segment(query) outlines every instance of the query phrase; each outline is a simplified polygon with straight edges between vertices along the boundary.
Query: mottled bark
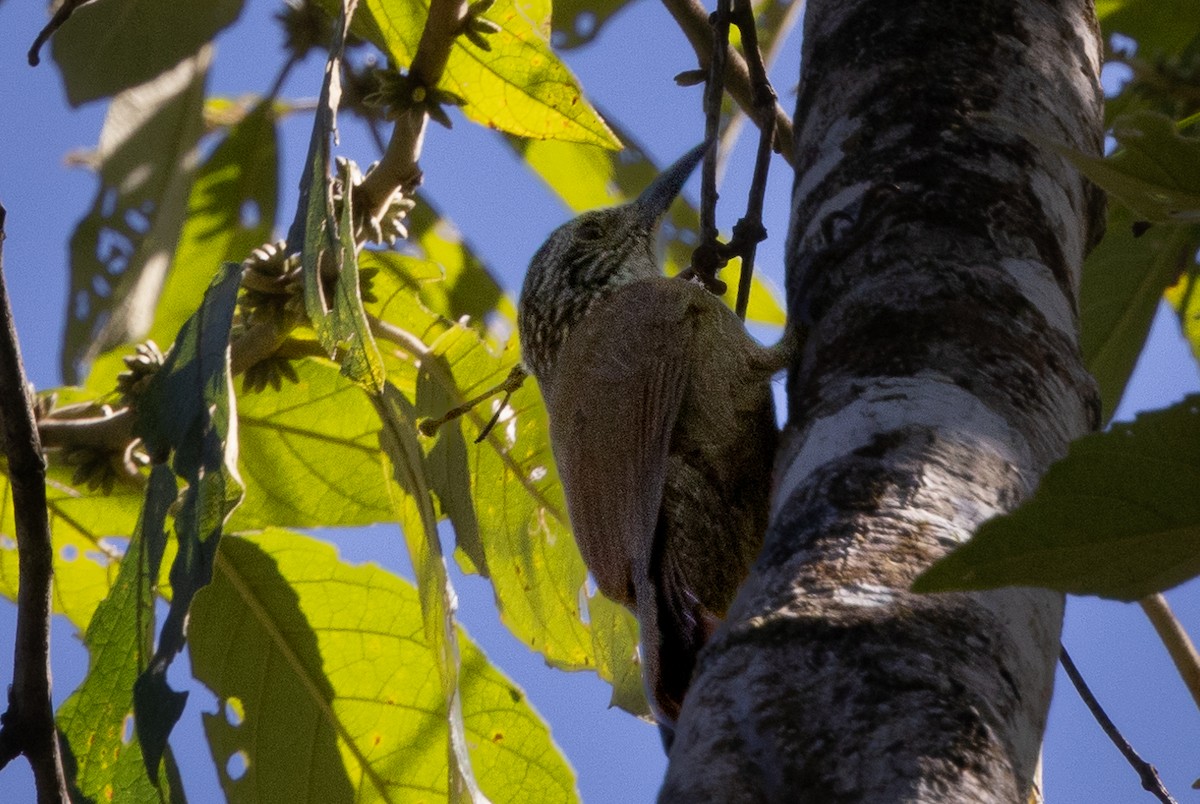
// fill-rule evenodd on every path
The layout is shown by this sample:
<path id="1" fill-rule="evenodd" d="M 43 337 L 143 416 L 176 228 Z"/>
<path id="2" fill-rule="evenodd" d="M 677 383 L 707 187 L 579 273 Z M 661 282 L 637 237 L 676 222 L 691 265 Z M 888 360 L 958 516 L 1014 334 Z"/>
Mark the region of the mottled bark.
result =
<path id="1" fill-rule="evenodd" d="M 1058 157 L 1020 135 L 1030 129 L 1093 154 L 1101 150 L 1100 42 L 1088 0 L 810 0 L 806 18 L 801 88 L 795 117 L 797 172 L 787 253 L 789 315 L 809 326 L 808 342 L 789 373 L 789 423 L 777 469 L 776 501 L 764 551 L 724 625 L 705 651 L 682 712 L 662 801 L 1017 802 L 1027 799 L 1036 771 L 1058 649 L 1063 600 L 1058 594 L 1025 588 L 975 594 L 913 595 L 906 589 L 922 568 L 966 539 L 980 522 L 1021 502 L 1070 441 L 1097 425 L 1098 401 L 1077 345 L 1077 289 L 1082 260 L 1103 226 L 1103 196 Z"/>

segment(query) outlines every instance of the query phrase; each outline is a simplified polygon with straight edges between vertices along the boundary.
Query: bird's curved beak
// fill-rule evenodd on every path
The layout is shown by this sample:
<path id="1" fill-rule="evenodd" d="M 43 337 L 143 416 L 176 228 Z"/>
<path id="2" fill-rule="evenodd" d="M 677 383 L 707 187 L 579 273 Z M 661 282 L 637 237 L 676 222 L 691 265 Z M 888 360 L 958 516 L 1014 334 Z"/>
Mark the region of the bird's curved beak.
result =
<path id="1" fill-rule="evenodd" d="M 660 174 L 638 197 L 634 203 L 644 217 L 656 222 L 663 217 L 696 167 L 700 163 L 712 143 L 707 141 L 693 148 Z"/>

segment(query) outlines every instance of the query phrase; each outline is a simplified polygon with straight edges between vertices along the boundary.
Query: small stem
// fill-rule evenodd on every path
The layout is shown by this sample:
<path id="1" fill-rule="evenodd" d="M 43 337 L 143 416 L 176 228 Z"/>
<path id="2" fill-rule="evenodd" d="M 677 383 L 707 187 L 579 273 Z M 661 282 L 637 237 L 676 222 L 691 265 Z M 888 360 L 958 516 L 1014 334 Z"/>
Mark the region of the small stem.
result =
<path id="1" fill-rule="evenodd" d="M 1160 594 L 1154 594 L 1140 600 L 1139 604 L 1155 629 L 1173 661 L 1181 678 L 1191 694 L 1196 704 L 1200 708 L 1200 654 L 1187 633 L 1174 615 L 1165 597 Z"/>
<path id="2" fill-rule="evenodd" d="M 1070 657 L 1066 649 L 1061 646 L 1060 662 L 1079 695 L 1105 733 L 1140 777 L 1143 788 L 1154 795 L 1164 804 L 1178 804 L 1165 787 L 1154 766 L 1142 759 L 1109 717 L 1090 689 Z"/>
<path id="3" fill-rule="evenodd" d="M 355 208 L 361 210 L 365 218 L 378 219 L 397 190 L 407 191 L 415 190 L 421 180 L 421 172 L 418 163 L 423 147 L 423 139 L 429 116 L 421 109 L 414 107 L 399 114 L 394 124 L 392 134 L 380 162 L 365 177 L 356 190 Z M 435 87 L 441 79 L 453 44 L 467 15 L 468 3 L 464 0 L 431 0 L 428 17 L 409 73 L 427 87 Z"/>

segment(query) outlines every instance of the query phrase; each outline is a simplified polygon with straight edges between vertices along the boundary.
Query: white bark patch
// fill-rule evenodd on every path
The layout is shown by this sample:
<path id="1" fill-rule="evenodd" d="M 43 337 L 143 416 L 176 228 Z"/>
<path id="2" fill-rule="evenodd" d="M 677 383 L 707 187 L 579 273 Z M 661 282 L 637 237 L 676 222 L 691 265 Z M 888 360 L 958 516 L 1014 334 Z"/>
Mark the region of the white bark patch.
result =
<path id="1" fill-rule="evenodd" d="M 868 445 L 876 436 L 914 425 L 953 432 L 1008 460 L 1024 475 L 1032 463 L 1028 444 L 1005 420 L 974 395 L 932 371 L 923 371 L 909 377 L 858 378 L 855 383 L 870 386 L 852 402 L 832 415 L 813 420 L 801 438 L 790 439 L 785 449 L 799 453 L 783 455 L 778 465 L 785 467 L 778 481 L 770 515 L 774 518 L 785 501 L 820 467 Z"/>
<path id="2" fill-rule="evenodd" d="M 845 159 L 844 143 L 851 138 L 861 129 L 863 124 L 861 120 L 847 117 L 836 120 L 825 132 L 817 150 L 818 158 L 804 173 L 800 182 L 795 187 L 793 196 L 801 198 L 806 197 L 811 190 L 823 181 L 831 171 L 843 163 Z"/>
<path id="3" fill-rule="evenodd" d="M 1004 258 L 1000 264 L 1014 281 L 1021 295 L 1041 313 L 1049 326 L 1062 333 L 1073 341 L 1077 331 L 1074 311 L 1069 301 L 1064 296 L 1060 287 L 1045 265 L 1031 260 Z"/>

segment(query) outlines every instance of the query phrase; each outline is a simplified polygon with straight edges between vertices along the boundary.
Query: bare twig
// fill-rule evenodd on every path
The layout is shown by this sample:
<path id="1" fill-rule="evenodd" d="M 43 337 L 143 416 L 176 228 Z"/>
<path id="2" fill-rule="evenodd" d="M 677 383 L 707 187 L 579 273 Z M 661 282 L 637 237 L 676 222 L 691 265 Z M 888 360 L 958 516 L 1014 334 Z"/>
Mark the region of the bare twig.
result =
<path id="1" fill-rule="evenodd" d="M 710 147 L 705 154 L 701 174 L 699 245 L 693 252 L 691 270 L 711 291 L 719 295 L 725 292 L 725 284 L 716 278 L 716 274 L 727 260 L 721 253 L 716 222 L 716 210 L 718 195 L 716 186 L 717 156 L 715 148 Z M 717 0 L 716 10 L 711 19 L 711 50 L 703 100 L 705 119 L 705 141 L 714 144 L 718 137 L 722 103 L 725 90 L 726 61 L 729 54 L 728 37 L 731 14 L 731 0 Z"/>
<path id="2" fill-rule="evenodd" d="M 0 257 L 0 405 L 9 478 L 13 499 L 19 566 L 18 606 L 12 686 L 9 691 L 7 711 L 0 717 L 0 768 L 20 753 L 27 757 L 33 769 L 39 803 L 69 801 L 52 707 L 49 651 L 53 557 L 45 489 L 46 468 L 20 353 Z M 5 209 L 0 205 L 0 246 L 4 238 Z"/>
<path id="3" fill-rule="evenodd" d="M 732 245 L 741 255 L 741 269 L 735 311 L 739 318 L 745 320 L 747 310 L 758 243 L 767 236 L 762 221 L 762 214 L 773 138 L 776 122 L 771 112 L 776 104 L 777 96 L 769 81 L 759 46 L 753 9 L 749 0 L 735 0 L 732 20 L 739 28 L 746 60 L 751 78 L 754 106 L 760 113 L 760 138 L 752 181 L 748 196 L 746 213 L 734 228 Z"/>
<path id="4" fill-rule="evenodd" d="M 1188 634 L 1177 620 L 1164 596 L 1160 594 L 1154 594 L 1140 600 L 1139 604 L 1154 627 L 1172 659 L 1181 678 L 1191 694 L 1196 704 L 1200 708 L 1200 655 Z"/>
<path id="5" fill-rule="evenodd" d="M 708 12 L 699 0 L 663 0 L 664 5 L 680 27 L 692 46 L 701 65 L 706 67 L 711 61 L 713 36 L 708 19 Z M 729 93 L 743 110 L 761 127 L 763 120 L 754 106 L 749 71 L 743 57 L 727 48 L 727 68 L 725 76 Z M 793 127 L 791 119 L 779 104 L 775 103 L 772 111 L 776 125 L 774 150 L 782 155 L 785 160 L 794 167 L 795 157 L 793 150 Z"/>
<path id="6" fill-rule="evenodd" d="M 801 17 L 805 4 L 805 0 L 793 0 L 787 7 L 779 21 L 773 38 L 762 59 L 768 71 L 777 61 L 784 45 L 787 41 L 792 30 Z M 721 167 L 727 164 L 727 156 L 733 149 L 748 118 L 744 110 L 739 106 L 734 109 L 719 142 L 718 155 L 719 180 Z"/>
<path id="7" fill-rule="evenodd" d="M 1163 783 L 1155 768 L 1140 757 L 1109 717 L 1088 686 L 1063 645 L 1060 655 L 1060 662 L 1079 695 L 1105 733 L 1140 777 L 1143 788 L 1154 795 L 1165 804 L 1177 804 Z"/>
<path id="8" fill-rule="evenodd" d="M 77 8 L 92 1 L 90 0 L 65 0 L 46 25 L 39 33 L 28 51 L 27 58 L 30 66 L 37 66 L 40 62 L 40 49 L 50 38 L 73 14 Z"/>
<path id="9" fill-rule="evenodd" d="M 519 389 L 528 375 L 524 368 L 519 364 L 514 366 L 505 380 L 467 401 L 447 411 L 440 416 L 430 419 L 424 419 L 417 424 L 422 435 L 433 436 L 441 426 L 464 415 L 483 402 L 500 393 L 504 393 L 504 398 L 491 419 L 483 427 L 474 441 L 477 444 L 482 442 L 497 422 L 501 413 L 507 405 L 512 393 Z"/>

